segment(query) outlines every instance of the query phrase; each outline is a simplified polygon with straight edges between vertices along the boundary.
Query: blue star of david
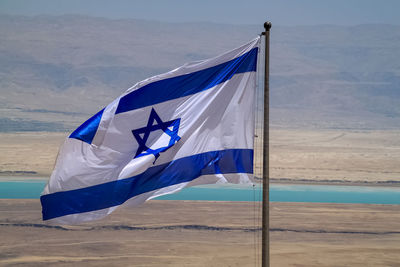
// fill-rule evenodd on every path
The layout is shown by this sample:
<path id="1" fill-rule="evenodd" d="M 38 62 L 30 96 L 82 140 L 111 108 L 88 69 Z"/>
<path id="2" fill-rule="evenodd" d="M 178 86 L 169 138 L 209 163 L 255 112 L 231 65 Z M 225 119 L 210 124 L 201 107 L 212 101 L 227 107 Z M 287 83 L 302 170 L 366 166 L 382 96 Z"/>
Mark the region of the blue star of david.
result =
<path id="1" fill-rule="evenodd" d="M 133 134 L 139 145 L 136 153 L 135 158 L 151 154 L 155 155 L 156 160 L 159 157 L 160 153 L 165 151 L 171 147 L 177 142 L 181 139 L 178 135 L 178 131 L 180 123 L 180 118 L 173 120 L 165 122 L 162 121 L 154 109 L 152 108 L 149 119 L 146 126 L 132 131 Z M 150 135 L 150 133 L 157 130 L 161 130 L 170 137 L 168 145 L 154 149 L 147 147 L 146 143 Z"/>

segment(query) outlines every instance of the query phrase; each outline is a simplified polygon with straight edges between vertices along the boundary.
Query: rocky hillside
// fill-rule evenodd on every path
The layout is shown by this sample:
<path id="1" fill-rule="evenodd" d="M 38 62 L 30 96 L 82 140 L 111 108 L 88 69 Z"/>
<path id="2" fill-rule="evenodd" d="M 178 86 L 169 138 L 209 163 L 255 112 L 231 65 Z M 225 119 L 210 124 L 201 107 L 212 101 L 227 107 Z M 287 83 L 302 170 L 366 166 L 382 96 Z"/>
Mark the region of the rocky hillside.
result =
<path id="1" fill-rule="evenodd" d="M 29 17 L 0 15 L 0 131 L 27 131 L 31 130 L 54 131 L 71 130 L 104 106 L 112 99 L 141 79 L 172 69 L 186 62 L 211 57 L 237 46 L 253 38 L 263 30 L 262 25 L 235 26 L 206 23 L 178 24 L 139 20 L 113 20 L 81 16 L 45 16 Z M 400 128 L 400 26 L 380 25 L 363 25 L 350 27 L 338 26 L 278 27 L 274 25 L 271 32 L 271 122 L 274 127 L 299 127 L 377 129 Z"/>

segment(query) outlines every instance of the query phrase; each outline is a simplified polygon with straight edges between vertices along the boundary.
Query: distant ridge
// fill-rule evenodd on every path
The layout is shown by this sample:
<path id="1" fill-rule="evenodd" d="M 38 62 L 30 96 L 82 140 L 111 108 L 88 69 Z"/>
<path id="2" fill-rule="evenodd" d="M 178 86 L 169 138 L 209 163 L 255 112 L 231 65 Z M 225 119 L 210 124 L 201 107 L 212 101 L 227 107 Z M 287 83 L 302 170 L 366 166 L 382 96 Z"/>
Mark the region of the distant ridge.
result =
<path id="1" fill-rule="evenodd" d="M 73 129 L 133 84 L 145 78 L 174 68 L 186 62 L 211 57 L 231 49 L 257 36 L 262 30 L 262 25 L 249 25 L 243 26 L 207 23 L 169 23 L 140 20 L 115 20 L 74 15 L 25 17 L 21 16 L 0 15 L 0 131 L 43 130 L 68 131 Z M 271 31 L 271 127 L 295 128 L 398 129 L 400 125 L 400 26 L 386 25 L 361 25 L 348 27 L 331 25 L 284 27 L 274 25 Z"/>

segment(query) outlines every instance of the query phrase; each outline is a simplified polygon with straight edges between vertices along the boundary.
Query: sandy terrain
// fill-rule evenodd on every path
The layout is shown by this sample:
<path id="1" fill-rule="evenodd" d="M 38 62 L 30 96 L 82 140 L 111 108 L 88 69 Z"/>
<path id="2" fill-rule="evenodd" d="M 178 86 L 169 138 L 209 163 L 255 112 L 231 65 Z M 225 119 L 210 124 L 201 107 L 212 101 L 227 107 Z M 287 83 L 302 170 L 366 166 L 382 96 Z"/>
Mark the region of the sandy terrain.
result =
<path id="1" fill-rule="evenodd" d="M 250 203 L 171 201 L 152 201 L 132 210 L 119 210 L 104 220 L 82 226 L 68 227 L 51 226 L 41 221 L 39 200 L 0 200 L 0 266 L 259 266 L 260 236 L 260 217 L 259 208 Z M 291 203 L 271 203 L 271 266 L 400 266 L 400 205 L 370 205 Z M 400 185 L 400 131 L 323 131 L 271 130 L 271 145 L 270 170 L 273 181 L 294 182 L 359 183 Z M 67 133 L 29 133 L 0 133 L 0 176 L 18 178 L 49 177 L 57 152 Z"/>
<path id="2" fill-rule="evenodd" d="M 258 225 L 253 222 L 258 216 L 257 209 L 254 213 L 254 203 L 236 202 L 151 201 L 137 208 L 119 210 L 104 220 L 80 226 L 61 227 L 48 225 L 40 220 L 40 206 L 37 200 L 0 200 L 0 266 L 259 266 L 260 233 Z M 271 208 L 271 266 L 399 266 L 400 258 L 400 206 L 392 205 L 306 204 L 302 203 L 272 203 Z"/>
<path id="3" fill-rule="evenodd" d="M 400 182 L 400 131 L 330 131 L 326 130 L 316 131 L 286 130 L 272 130 L 270 134 L 270 176 L 276 180 L 279 179 L 297 182 L 304 180 L 323 181 L 327 182 L 331 181 L 352 182 L 366 182 L 375 183 L 377 182 L 384 183 L 390 180 L 392 185 Z"/>
<path id="4" fill-rule="evenodd" d="M 270 169 L 271 177 L 279 181 L 298 182 L 304 180 L 322 181 L 375 182 L 395 181 L 400 184 L 400 131 L 321 131 L 285 130 L 271 130 L 270 139 Z M 59 148 L 67 134 L 59 133 L 26 132 L 28 133 L 0 133 L 0 175 L 7 176 L 19 174 L 32 176 L 33 172 L 35 176 L 49 177 Z M 256 170 L 259 171 L 257 163 Z"/>
<path id="5" fill-rule="evenodd" d="M 38 176 L 48 177 L 53 169 L 58 150 L 68 133 L 27 132 L 22 133 L 0 133 L 0 175 L 7 176 L 19 174 L 21 175 Z"/>

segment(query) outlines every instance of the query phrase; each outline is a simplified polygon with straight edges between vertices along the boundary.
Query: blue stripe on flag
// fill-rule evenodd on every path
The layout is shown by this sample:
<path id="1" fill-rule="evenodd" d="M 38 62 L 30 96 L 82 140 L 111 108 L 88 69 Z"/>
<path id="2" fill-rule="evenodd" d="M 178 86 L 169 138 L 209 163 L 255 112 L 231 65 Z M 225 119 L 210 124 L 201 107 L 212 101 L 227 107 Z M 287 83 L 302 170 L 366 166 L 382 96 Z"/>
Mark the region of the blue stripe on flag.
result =
<path id="1" fill-rule="evenodd" d="M 97 131 L 104 109 L 103 109 L 96 114 L 86 121 L 73 132 L 69 137 L 70 138 L 74 138 L 80 140 L 89 144 L 91 144 L 92 141 Z"/>
<path id="2" fill-rule="evenodd" d="M 120 205 L 129 199 L 138 195 L 169 186 L 191 181 L 203 175 L 237 173 L 253 173 L 253 149 L 228 149 L 230 150 L 213 151 L 199 154 L 175 160 L 165 164 L 152 167 L 142 174 L 129 178 L 74 190 L 58 192 L 41 196 L 43 220 L 47 220 L 67 215 L 93 211 Z"/>
<path id="3" fill-rule="evenodd" d="M 155 104 L 200 92 L 211 88 L 232 78 L 234 74 L 256 71 L 258 47 L 256 47 L 239 57 L 224 63 L 202 70 L 184 75 L 179 76 L 162 80 L 148 84 L 124 96 L 120 100 L 115 114 L 121 113 Z M 82 141 L 91 144 L 99 125 L 104 108 L 85 122 L 72 133 L 68 138 L 74 138 Z"/>
<path id="4" fill-rule="evenodd" d="M 235 74 L 247 72 L 256 71 L 258 47 L 256 47 L 241 56 L 227 62 L 202 70 L 187 74 L 166 79 L 154 82 L 146 85 L 126 95 L 120 99 L 116 112 L 116 114 L 156 104 L 170 100 L 194 94 L 211 88 L 232 78 Z"/>

